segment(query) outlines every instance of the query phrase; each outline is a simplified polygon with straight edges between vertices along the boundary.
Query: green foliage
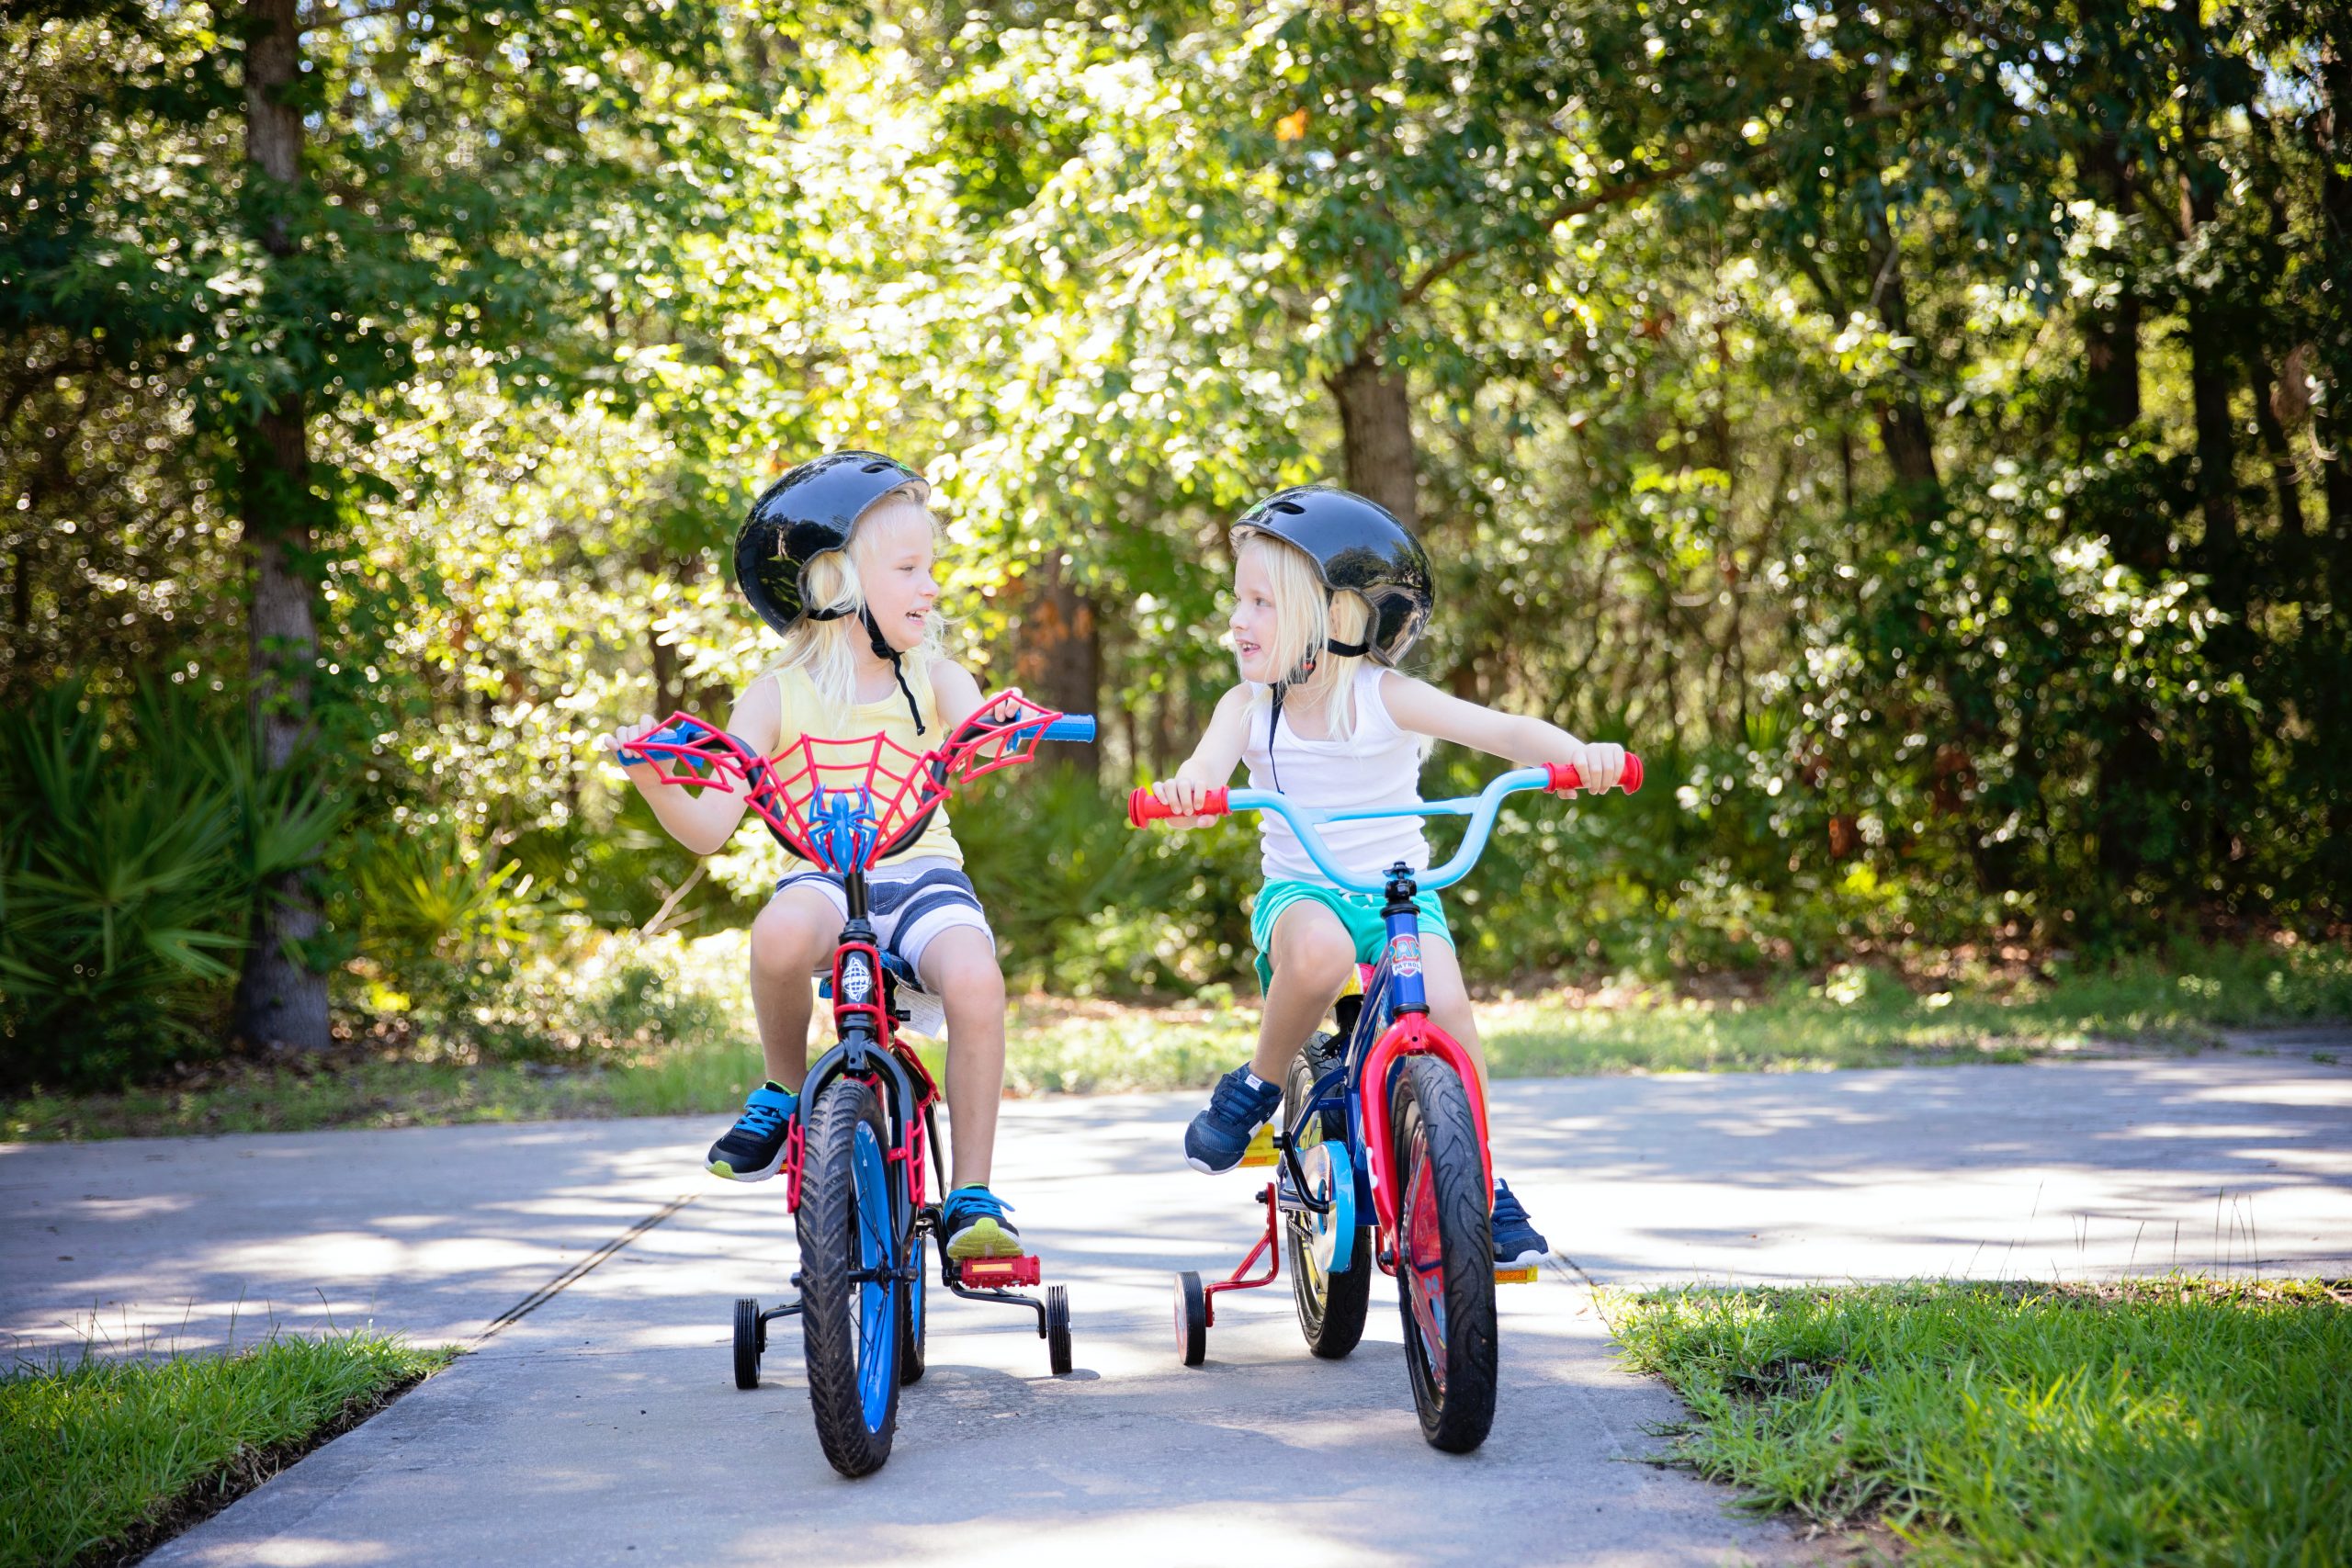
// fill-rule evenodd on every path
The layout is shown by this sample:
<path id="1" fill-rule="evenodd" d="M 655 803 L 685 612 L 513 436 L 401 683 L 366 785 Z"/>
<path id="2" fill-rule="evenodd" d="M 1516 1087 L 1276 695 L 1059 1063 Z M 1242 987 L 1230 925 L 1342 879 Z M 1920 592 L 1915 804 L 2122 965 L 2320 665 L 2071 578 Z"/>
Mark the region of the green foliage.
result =
<path id="1" fill-rule="evenodd" d="M 2352 1414 L 2337 1371 L 2352 1353 L 2352 1306 L 2317 1284 L 2158 1280 L 2102 1286 L 1937 1284 L 1813 1290 L 1660 1292 L 1612 1303 L 1611 1325 L 1633 1365 L 1671 1381 L 1697 1418 L 1676 1451 L 1698 1471 L 1749 1488 L 1755 1503 L 1838 1525 L 1883 1517 L 1923 1562 L 2307 1563 L 2345 1560 L 2352 1542 Z"/>
<path id="2" fill-rule="evenodd" d="M 1010 979 L 1065 996 L 1185 994 L 1212 982 L 1232 983 L 1248 965 L 1247 897 L 1256 889 L 1255 840 L 1235 831 L 1187 834 L 1137 832 L 1125 822 L 1124 797 L 1075 769 L 1065 768 L 1036 777 L 990 780 L 958 796 L 952 808 L 955 829 L 989 912 Z"/>
<path id="3" fill-rule="evenodd" d="M 586 741 L 616 721 L 684 706 L 716 720 L 774 650 L 730 591 L 726 547 L 746 499 L 790 462 L 826 446 L 884 446 L 934 479 L 958 655 L 1004 685 L 1044 667 L 1097 685 L 1106 780 L 1172 770 L 1232 674 L 1218 640 L 1230 516 L 1277 484 L 1351 479 L 1375 448 L 1408 467 L 1441 603 L 1414 671 L 1464 697 L 1634 745 L 1653 765 L 1642 797 L 1515 809 L 1456 903 L 1473 975 L 1748 969 L 1997 937 L 2049 950 L 2130 951 L 2184 929 L 2333 931 L 2351 884 L 2352 481 L 2346 481 L 2352 93 L 2312 17 L 2283 7 L 1792 9 L 1781 5 L 1419 0 L 1381 8 L 1054 6 L 966 16 L 891 5 L 384 13 L 306 32 L 300 179 L 261 180 L 243 147 L 244 35 L 204 7 L 34 7 L 0 20 L 0 162 L 14 220 L 0 235 L 0 694 L 14 705 L 75 671 L 108 702 L 166 674 L 238 704 L 247 541 L 293 520 L 312 529 L 318 753 L 354 815 L 324 859 L 345 1011 L 409 1021 L 463 1052 L 519 1050 L 544 984 L 523 953 L 646 922 L 692 871 Z M 1110 798 L 1076 781 L 1005 781 L 956 807 L 1016 975 L 1064 993 L 1179 992 L 1242 976 L 1248 834 L 1129 835 Z M 708 929 L 745 921 L 776 867 L 747 840 L 671 911 Z M 256 420 L 271 406 L 300 412 L 312 470 L 299 486 L 254 480 Z M 1401 425 L 1369 431 L 1339 394 L 1362 371 L 1402 389 Z M 1093 629 L 1056 642 L 1043 584 L 1076 592 Z M 1490 767 L 1441 755 L 1430 792 L 1464 788 Z M 602 1038 L 552 1008 L 556 1036 Z"/>
<path id="4" fill-rule="evenodd" d="M 1579 1076 L 1636 1071 L 1802 1070 L 2028 1059 L 2044 1054 L 2110 1050 L 2121 1045 L 2210 1046 L 2225 1028 L 2281 1024 L 2352 1015 L 2352 951 L 2336 946 L 2178 947 L 2112 963 L 2080 963 L 2002 983 L 1981 972 L 1905 981 L 1888 968 L 1838 964 L 1819 980 L 1786 979 L 1758 998 L 1701 999 L 1666 988 L 1617 984 L 1576 1006 L 1550 998 L 1498 1001 L 1481 1008 L 1481 1025 L 1493 1071 L 1506 1077 Z"/>
<path id="5" fill-rule="evenodd" d="M 102 1558 L 129 1540 L 153 1540 L 145 1529 L 180 1504 L 213 1488 L 242 1490 L 266 1475 L 252 1469 L 266 1454 L 301 1448 L 334 1421 L 360 1412 L 449 1362 L 453 1352 L 411 1348 L 396 1340 L 364 1333 L 317 1339 L 277 1338 L 234 1356 L 201 1355 L 152 1360 L 88 1359 L 55 1369 L 24 1368 L 0 1375 L 0 1563 L 12 1568 L 55 1568 Z"/>
<path id="6" fill-rule="evenodd" d="M 201 696 L 169 683 L 146 689 L 126 705 L 109 704 L 77 683 L 49 690 L 25 707 L 0 712 L 0 1071 L 10 1083 L 105 1085 L 210 1049 L 257 890 L 266 880 L 301 864 L 343 826 L 343 807 L 288 773 L 266 773 Z"/>
<path id="7" fill-rule="evenodd" d="M 204 1079 L 106 1093 L 33 1095 L 0 1103 L 0 1139 L 176 1135 L 622 1115 L 729 1114 L 763 1073 L 748 994 L 746 933 L 730 930 L 697 939 L 614 937 L 537 950 L 447 1025 L 453 1031 L 395 1053 L 357 1055 L 317 1074 L 232 1066 Z M 2026 1060 L 2054 1054 L 2197 1047 L 2213 1043 L 2221 1027 L 2286 1023 L 2352 1012 L 2352 952 L 2342 946 L 2190 950 L 2028 979 L 1973 967 L 1930 981 L 1853 964 L 1750 996 L 1706 996 L 1633 981 L 1489 998 L 1477 1009 L 1490 1063 L 1498 1077 L 1586 1076 L 1653 1071 L 1791 1071 Z M 1249 992 L 1212 980 L 1170 1007 L 1031 997 L 1014 999 L 1008 1022 L 1007 1088 L 1016 1095 L 1205 1089 L 1250 1051 L 1258 1018 Z M 917 1042 L 935 1075 L 944 1068 L 941 1042 Z"/>

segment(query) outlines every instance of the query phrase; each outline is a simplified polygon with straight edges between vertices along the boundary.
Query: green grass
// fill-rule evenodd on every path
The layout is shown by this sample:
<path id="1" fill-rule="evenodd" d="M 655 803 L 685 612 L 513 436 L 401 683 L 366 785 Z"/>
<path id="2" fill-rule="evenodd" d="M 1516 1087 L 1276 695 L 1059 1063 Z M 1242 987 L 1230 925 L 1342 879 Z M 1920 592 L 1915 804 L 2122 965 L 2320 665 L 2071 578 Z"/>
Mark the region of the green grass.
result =
<path id="1" fill-rule="evenodd" d="M 2094 1049 L 2190 1047 L 2214 1041 L 2219 1027 L 2352 1018 L 2352 947 L 2331 945 L 2198 949 L 2042 977 L 1980 972 L 1942 979 L 1902 978 L 1886 969 L 1849 965 L 1816 982 L 1794 977 L 1753 996 L 1707 997 L 1633 985 L 1491 998 L 1478 1011 L 1498 1077 L 1553 1077 L 1648 1071 L 1798 1070 L 2019 1059 Z M 557 1051 L 547 1061 L 459 1061 L 355 1054 L 318 1070 L 229 1068 L 181 1086 L 108 1094 L 29 1096 L 0 1103 L 0 1139 L 58 1139 L 662 1114 L 721 1114 L 735 1108 L 760 1072 L 735 949 L 711 938 L 696 944 L 670 987 L 683 998 L 660 1029 L 631 1017 L 603 1033 L 634 1042 L 628 1048 Z M 1248 1053 L 1257 1010 L 1216 988 L 1193 1008 L 1151 1008 L 1035 999 L 1015 1004 L 1009 1028 L 1008 1089 L 1018 1096 L 1204 1088 Z M 924 1047 L 936 1071 L 942 1052 Z"/>
<path id="2" fill-rule="evenodd" d="M 2102 1286 L 1915 1284 L 1826 1290 L 1675 1291 L 1611 1298 L 1611 1323 L 1630 1362 L 1671 1382 L 1695 1416 L 1675 1444 L 1680 1462 L 1750 1490 L 1752 1504 L 1839 1527 L 1883 1519 L 1926 1562 L 2321 1565 L 2352 1559 L 2352 1298 L 2320 1286 L 2174 1280 Z"/>
<path id="3" fill-rule="evenodd" d="M 413 1348 L 380 1337 L 363 1334 L 317 1339 L 282 1338 L 234 1356 L 202 1355 L 155 1361 L 88 1359 L 57 1368 L 23 1370 L 0 1377 L 0 1568 L 104 1560 L 149 1545 L 232 1500 L 338 1427 L 369 1412 L 385 1398 L 448 1362 L 454 1352 Z"/>
<path id="4" fill-rule="evenodd" d="M 1820 983 L 1788 982 L 1760 998 L 1700 999 L 1656 988 L 1601 994 L 1603 1005 L 1571 1009 L 1554 997 L 1481 1010 L 1496 1073 L 1504 1077 L 1583 1076 L 1628 1071 L 1779 1070 L 1920 1065 L 1944 1060 L 2009 1061 L 2116 1045 L 2191 1047 L 2217 1043 L 2220 1029 L 2352 1018 L 2352 948 L 2333 944 L 2199 948 L 2061 973 L 2053 978 L 1978 976 L 1905 982 L 1885 969 L 1846 965 Z"/>

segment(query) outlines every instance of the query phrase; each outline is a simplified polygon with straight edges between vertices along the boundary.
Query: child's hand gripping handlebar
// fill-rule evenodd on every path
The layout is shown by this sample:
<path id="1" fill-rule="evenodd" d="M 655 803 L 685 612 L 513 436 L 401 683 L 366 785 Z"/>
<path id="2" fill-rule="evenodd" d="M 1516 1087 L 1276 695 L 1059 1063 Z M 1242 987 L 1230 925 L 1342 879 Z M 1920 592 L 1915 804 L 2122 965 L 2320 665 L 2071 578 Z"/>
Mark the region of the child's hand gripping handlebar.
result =
<path id="1" fill-rule="evenodd" d="M 1287 821 L 1316 864 L 1340 886 L 1377 894 L 1385 887 L 1385 877 L 1377 872 L 1371 879 L 1336 864 L 1316 828 L 1319 823 L 1412 816 L 1460 816 L 1470 819 L 1464 841 L 1452 860 L 1417 878 L 1423 889 L 1442 888 L 1464 877 L 1481 853 L 1504 795 L 1536 788 L 1558 794 L 1583 788 L 1582 779 L 1574 765 L 1550 764 L 1513 771 L 1497 777 L 1476 795 L 1408 807 L 1309 813 L 1277 792 L 1217 788 L 1206 792 L 1194 808 L 1187 810 L 1163 804 L 1148 786 L 1130 793 L 1128 820 L 1135 827 L 1179 817 L 1216 817 L 1248 808 L 1275 812 Z M 1641 760 L 1629 752 L 1619 785 L 1627 795 L 1638 790 L 1644 778 Z"/>

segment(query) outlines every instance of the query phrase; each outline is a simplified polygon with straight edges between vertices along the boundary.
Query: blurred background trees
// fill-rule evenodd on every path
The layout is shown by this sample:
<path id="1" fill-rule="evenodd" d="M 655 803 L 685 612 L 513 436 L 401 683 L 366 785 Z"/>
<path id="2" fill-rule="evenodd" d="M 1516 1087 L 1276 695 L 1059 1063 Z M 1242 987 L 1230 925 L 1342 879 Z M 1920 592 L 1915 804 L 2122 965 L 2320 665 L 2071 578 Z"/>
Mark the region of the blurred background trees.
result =
<path id="1" fill-rule="evenodd" d="M 11 1078 L 118 1077 L 232 1038 L 300 1045 L 407 1016 L 462 1032 L 526 952 L 559 954 L 647 919 L 691 870 L 584 746 L 611 719 L 682 705 L 717 716 L 767 649 L 727 582 L 724 550 L 747 498 L 792 461 L 831 446 L 881 446 L 938 484 L 960 641 L 990 679 L 1104 714 L 1104 744 L 1050 776 L 959 807 L 1016 970 L 1061 990 L 1182 989 L 1238 966 L 1247 836 L 1130 837 L 1109 795 L 1180 760 L 1223 682 L 1224 525 L 1258 493 L 1313 478 L 1351 484 L 1418 522 L 1442 574 L 1427 678 L 1644 750 L 1657 784 L 1607 811 L 1522 814 L 1473 886 L 1478 972 L 1814 964 L 1863 946 L 2130 947 L 2182 931 L 2332 930 L 2352 870 L 2352 492 L 2341 403 L 2352 364 L 2352 31 L 2339 7 L 1624 3 L 722 6 L 591 0 L 561 8 L 300 4 L 19 6 L 0 25 L 0 1024 Z M 775 867 L 748 837 L 680 907 L 706 927 L 741 919 Z"/>

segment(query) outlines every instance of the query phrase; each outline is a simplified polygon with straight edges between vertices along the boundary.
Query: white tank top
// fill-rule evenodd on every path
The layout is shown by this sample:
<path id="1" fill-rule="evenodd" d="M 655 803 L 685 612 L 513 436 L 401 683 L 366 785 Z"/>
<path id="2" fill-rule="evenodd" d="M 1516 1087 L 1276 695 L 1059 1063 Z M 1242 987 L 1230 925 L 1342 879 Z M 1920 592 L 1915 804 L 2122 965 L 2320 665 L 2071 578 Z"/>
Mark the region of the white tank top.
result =
<path id="1" fill-rule="evenodd" d="M 1243 755 L 1251 789 L 1280 791 L 1295 805 L 1310 810 L 1340 810 L 1420 804 L 1418 781 L 1423 755 L 1421 738 L 1396 726 L 1379 694 L 1385 670 L 1375 665 L 1357 671 L 1353 687 L 1355 726 L 1349 739 L 1304 739 L 1289 722 L 1296 693 L 1286 694 L 1283 712 L 1269 737 L 1270 691 L 1257 687 Z M 1428 868 L 1429 852 L 1420 818 L 1397 818 L 1317 825 L 1317 832 L 1338 865 L 1370 881 L 1400 858 L 1417 872 Z M 1308 856 L 1294 829 L 1277 814 L 1260 814 L 1262 876 L 1334 886 Z"/>

